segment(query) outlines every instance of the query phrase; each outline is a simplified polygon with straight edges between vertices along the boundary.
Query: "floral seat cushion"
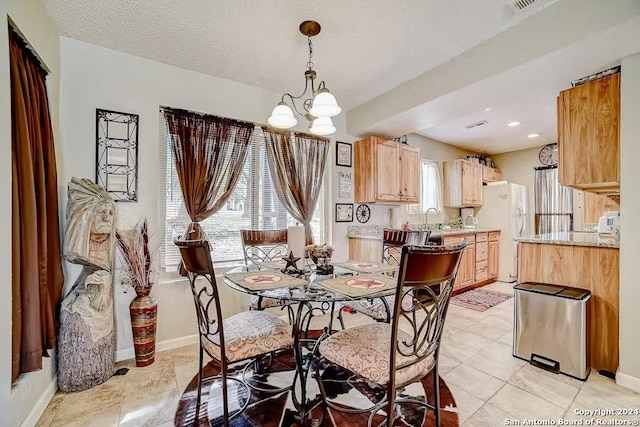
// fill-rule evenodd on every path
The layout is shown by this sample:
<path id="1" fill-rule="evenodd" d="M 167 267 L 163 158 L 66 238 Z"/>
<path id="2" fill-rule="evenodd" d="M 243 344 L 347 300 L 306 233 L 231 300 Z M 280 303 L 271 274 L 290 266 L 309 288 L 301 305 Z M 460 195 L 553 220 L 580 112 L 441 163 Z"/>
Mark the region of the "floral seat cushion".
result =
<path id="1" fill-rule="evenodd" d="M 389 382 L 391 325 L 386 323 L 371 323 L 364 325 L 347 329 L 332 335 L 320 344 L 319 349 L 321 355 L 331 362 L 343 367 L 358 375 L 383 386 Z M 434 358 L 430 356 L 415 364 L 396 371 L 395 375 L 396 385 L 401 385 L 426 376 L 434 365 Z M 398 353 L 396 357 L 396 367 L 418 359 L 414 356 L 406 357 Z M 402 342 L 411 339 L 407 333 L 398 328 L 398 340 Z"/>
<path id="2" fill-rule="evenodd" d="M 369 299 L 363 299 L 352 301 L 345 305 L 352 308 L 358 312 L 372 318 L 377 321 L 389 322 L 393 314 L 395 303 L 395 296 L 388 296 Z M 413 303 L 413 295 L 411 293 L 404 295 L 402 304 L 405 309 L 409 310 Z M 385 300 L 387 305 L 385 307 Z"/>
<path id="3" fill-rule="evenodd" d="M 255 310 L 263 310 L 268 308 L 279 307 L 283 307 L 294 303 L 291 301 L 275 299 L 276 298 L 267 298 L 256 296 L 255 295 L 250 297 L 249 305 L 250 309 Z"/>
<path id="4" fill-rule="evenodd" d="M 352 308 L 358 312 L 372 318 L 377 321 L 388 321 L 392 313 L 395 302 L 395 297 L 392 296 L 388 297 L 383 297 L 386 301 L 387 307 L 381 298 L 363 299 L 352 301 L 345 305 Z"/>
<path id="5" fill-rule="evenodd" d="M 290 348 L 293 346 L 292 329 L 287 322 L 270 313 L 262 311 L 249 311 L 239 313 L 223 320 L 225 341 L 226 357 L 229 362 L 233 362 L 251 358 L 262 354 L 266 354 L 277 350 Z M 215 334 L 205 338 L 202 343 L 204 348 L 211 357 L 221 361 L 219 335 Z"/>

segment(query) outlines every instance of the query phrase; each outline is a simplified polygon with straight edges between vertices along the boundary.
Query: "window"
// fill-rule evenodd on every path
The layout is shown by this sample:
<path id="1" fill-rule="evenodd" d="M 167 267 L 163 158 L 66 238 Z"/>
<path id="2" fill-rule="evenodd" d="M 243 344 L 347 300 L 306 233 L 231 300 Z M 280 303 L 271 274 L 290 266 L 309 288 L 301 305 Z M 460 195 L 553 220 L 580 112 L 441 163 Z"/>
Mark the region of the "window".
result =
<path id="1" fill-rule="evenodd" d="M 265 147 L 265 139 L 260 127 L 256 126 L 242 174 L 236 187 L 224 207 L 201 223 L 211 243 L 213 262 L 223 262 L 244 260 L 239 232 L 240 229 L 282 229 L 295 223 L 277 197 L 275 188 L 270 178 Z M 172 240 L 183 234 L 190 221 L 185 208 L 178 178 L 173 161 L 164 117 L 161 111 L 160 116 L 161 175 L 160 180 L 160 221 L 164 228 L 164 234 L 161 246 L 161 267 L 169 271 L 179 263 L 179 253 Z M 325 204 L 325 186 L 323 185 L 311 224 L 315 242 L 325 242 L 324 208 Z"/>
<path id="2" fill-rule="evenodd" d="M 557 232 L 573 231 L 573 189 L 560 185 L 558 178 L 558 171 L 557 167 L 541 167 L 535 169 L 535 222 L 536 234 L 541 234 Z"/>
<path id="3" fill-rule="evenodd" d="M 438 162 L 424 159 L 422 158 L 420 170 L 420 203 L 416 205 L 411 205 L 408 212 L 413 214 L 424 213 L 429 209 L 434 208 L 441 212 L 443 211 L 442 186 L 440 175 L 440 168 Z"/>

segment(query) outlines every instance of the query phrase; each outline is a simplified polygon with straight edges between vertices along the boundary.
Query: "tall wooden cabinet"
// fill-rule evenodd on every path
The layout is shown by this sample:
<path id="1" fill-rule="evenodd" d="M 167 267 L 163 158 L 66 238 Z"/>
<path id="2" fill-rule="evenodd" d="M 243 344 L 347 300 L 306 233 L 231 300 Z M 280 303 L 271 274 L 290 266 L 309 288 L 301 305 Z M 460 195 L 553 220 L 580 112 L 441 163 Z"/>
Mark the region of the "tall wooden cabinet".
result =
<path id="1" fill-rule="evenodd" d="M 483 172 L 481 164 L 459 159 L 452 161 L 444 162 L 443 166 L 444 174 L 444 205 L 447 207 L 456 208 L 482 205 L 482 190 Z"/>
<path id="2" fill-rule="evenodd" d="M 563 185 L 578 189 L 606 194 L 614 194 L 619 192 L 620 182 L 620 164 L 619 133 L 620 111 L 620 74 L 601 78 L 561 92 L 558 98 L 557 110 L 558 120 L 558 153 L 559 181 Z"/>
<path id="3" fill-rule="evenodd" d="M 358 141 L 354 145 L 354 199 L 356 203 L 419 203 L 420 175 L 420 152 L 418 148 L 413 147 L 376 137 L 368 137 Z"/>

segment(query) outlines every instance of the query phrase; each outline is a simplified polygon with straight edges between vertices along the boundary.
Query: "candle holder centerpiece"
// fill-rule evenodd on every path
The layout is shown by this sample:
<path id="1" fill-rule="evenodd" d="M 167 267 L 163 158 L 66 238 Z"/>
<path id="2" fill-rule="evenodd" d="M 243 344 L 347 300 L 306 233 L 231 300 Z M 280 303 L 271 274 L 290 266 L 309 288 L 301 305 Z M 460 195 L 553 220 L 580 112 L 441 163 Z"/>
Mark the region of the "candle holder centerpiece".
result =
<path id="1" fill-rule="evenodd" d="M 316 266 L 316 273 L 322 275 L 326 275 L 333 274 L 334 269 L 331 263 L 331 257 L 333 252 L 333 248 L 329 245 L 312 245 L 306 245 L 306 251 L 309 257 L 313 262 Z"/>

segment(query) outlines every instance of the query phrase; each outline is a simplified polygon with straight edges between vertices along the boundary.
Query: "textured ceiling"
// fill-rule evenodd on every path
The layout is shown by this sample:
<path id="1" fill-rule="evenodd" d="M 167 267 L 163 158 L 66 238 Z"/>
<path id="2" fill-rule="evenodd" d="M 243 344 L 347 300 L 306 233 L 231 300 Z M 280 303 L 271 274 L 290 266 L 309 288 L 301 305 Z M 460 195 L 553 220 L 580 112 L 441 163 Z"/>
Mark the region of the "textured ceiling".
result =
<path id="1" fill-rule="evenodd" d="M 185 0 L 43 0 L 50 14 L 64 35 L 109 48 L 279 92 L 299 93 L 303 88 L 306 59 L 306 40 L 298 31 L 299 23 L 310 18 L 322 24 L 322 33 L 314 39 L 314 60 L 319 77 L 325 81 L 344 109 L 350 109 L 442 63 L 479 44 L 557 0 L 543 0 L 516 14 L 507 4 L 507 0 L 327 0 L 323 1 L 295 0 Z"/>

